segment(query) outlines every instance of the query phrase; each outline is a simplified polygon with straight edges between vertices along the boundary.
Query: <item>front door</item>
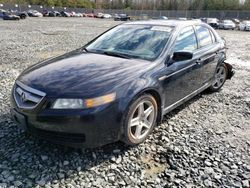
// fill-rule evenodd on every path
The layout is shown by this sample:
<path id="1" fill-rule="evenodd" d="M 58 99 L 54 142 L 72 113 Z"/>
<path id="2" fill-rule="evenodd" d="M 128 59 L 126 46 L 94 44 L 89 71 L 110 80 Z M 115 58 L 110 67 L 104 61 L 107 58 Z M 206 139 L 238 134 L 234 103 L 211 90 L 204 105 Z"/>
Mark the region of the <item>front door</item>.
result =
<path id="1" fill-rule="evenodd" d="M 196 35 L 193 26 L 189 26 L 181 30 L 172 49 L 172 53 L 175 52 L 181 52 L 181 51 L 193 53 L 193 59 L 189 60 L 174 62 L 170 65 L 165 68 L 164 78 L 163 82 L 163 86 L 165 90 L 165 107 L 164 105 L 165 110 L 170 107 L 175 105 L 178 102 L 202 87 L 201 67 L 198 61 L 199 57 L 197 52 L 198 50 L 198 45 Z"/>

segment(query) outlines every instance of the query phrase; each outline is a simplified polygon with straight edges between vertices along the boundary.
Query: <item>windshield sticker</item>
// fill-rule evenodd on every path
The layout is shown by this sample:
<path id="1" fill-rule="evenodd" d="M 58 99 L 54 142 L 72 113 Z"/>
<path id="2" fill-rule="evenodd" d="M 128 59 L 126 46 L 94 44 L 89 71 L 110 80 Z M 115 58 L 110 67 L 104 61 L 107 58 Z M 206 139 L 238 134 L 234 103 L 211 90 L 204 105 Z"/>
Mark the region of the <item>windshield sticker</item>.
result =
<path id="1" fill-rule="evenodd" d="M 154 26 L 150 29 L 153 31 L 158 31 L 167 32 L 171 32 L 172 29 L 170 27 L 158 26 Z"/>

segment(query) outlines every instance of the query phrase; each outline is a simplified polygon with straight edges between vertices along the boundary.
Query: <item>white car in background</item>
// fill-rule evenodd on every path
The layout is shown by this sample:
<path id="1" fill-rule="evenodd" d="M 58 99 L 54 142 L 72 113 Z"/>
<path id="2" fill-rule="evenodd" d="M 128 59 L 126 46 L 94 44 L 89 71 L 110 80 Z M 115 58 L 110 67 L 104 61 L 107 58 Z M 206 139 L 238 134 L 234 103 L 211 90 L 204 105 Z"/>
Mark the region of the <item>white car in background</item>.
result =
<path id="1" fill-rule="evenodd" d="M 74 17 L 83 17 L 82 13 L 76 13 Z"/>
<path id="2" fill-rule="evenodd" d="M 239 25 L 239 29 L 242 31 L 250 31 L 250 21 L 242 21 Z"/>
<path id="3" fill-rule="evenodd" d="M 236 28 L 236 24 L 231 20 L 224 20 L 220 23 L 219 24 L 219 28 L 222 29 L 230 29 L 234 30 Z"/>
<path id="4" fill-rule="evenodd" d="M 98 18 L 103 18 L 104 14 L 102 13 L 98 13 L 94 16 Z"/>
<path id="5" fill-rule="evenodd" d="M 219 27 L 219 20 L 216 18 L 206 18 L 202 19 L 202 20 L 212 27 L 216 29 L 220 28 Z"/>
<path id="6" fill-rule="evenodd" d="M 109 19 L 113 17 L 109 14 L 104 14 L 103 17 L 105 19 Z"/>
<path id="7" fill-rule="evenodd" d="M 30 17 L 43 17 L 43 14 L 39 12 L 36 10 L 28 10 L 28 12 L 27 12 Z"/>

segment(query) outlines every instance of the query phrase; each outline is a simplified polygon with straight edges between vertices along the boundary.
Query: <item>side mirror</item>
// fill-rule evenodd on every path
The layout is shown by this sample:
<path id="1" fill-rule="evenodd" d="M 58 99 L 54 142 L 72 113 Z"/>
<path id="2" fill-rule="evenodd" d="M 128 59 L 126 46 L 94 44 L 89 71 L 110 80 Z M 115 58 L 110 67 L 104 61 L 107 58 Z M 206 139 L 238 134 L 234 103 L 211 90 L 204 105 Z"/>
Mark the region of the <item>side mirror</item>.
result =
<path id="1" fill-rule="evenodd" d="M 184 61 L 187 60 L 191 60 L 193 57 L 193 53 L 187 52 L 174 52 L 173 57 L 172 58 L 174 62 Z"/>

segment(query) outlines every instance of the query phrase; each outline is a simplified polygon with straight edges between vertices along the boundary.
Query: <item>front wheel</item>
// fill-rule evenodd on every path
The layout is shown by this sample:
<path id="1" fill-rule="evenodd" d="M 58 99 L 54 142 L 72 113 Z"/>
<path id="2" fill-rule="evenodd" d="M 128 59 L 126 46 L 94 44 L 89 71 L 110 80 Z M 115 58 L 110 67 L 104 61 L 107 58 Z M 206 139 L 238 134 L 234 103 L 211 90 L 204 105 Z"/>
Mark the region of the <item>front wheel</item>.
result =
<path id="1" fill-rule="evenodd" d="M 123 140 L 126 144 L 131 145 L 133 146 L 141 143 L 145 141 L 148 136 L 152 131 L 156 123 L 157 117 L 158 107 L 155 98 L 151 95 L 146 94 L 141 96 L 133 102 L 130 106 L 125 119 L 124 130 L 124 135 Z"/>
<path id="2" fill-rule="evenodd" d="M 227 78 L 227 68 L 225 64 L 223 63 L 217 67 L 213 82 L 212 83 L 212 84 L 209 89 L 214 92 L 218 91 L 224 84 Z"/>

